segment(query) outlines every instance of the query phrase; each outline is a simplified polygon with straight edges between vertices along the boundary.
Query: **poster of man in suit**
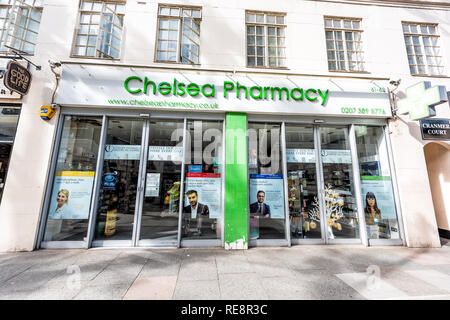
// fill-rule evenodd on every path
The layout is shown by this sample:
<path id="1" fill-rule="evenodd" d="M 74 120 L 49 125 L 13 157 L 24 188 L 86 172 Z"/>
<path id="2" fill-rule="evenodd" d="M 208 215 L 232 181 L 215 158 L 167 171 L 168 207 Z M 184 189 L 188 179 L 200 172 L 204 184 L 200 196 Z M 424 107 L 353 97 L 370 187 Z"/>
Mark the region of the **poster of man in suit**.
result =
<path id="1" fill-rule="evenodd" d="M 266 218 L 270 218 L 270 214 L 271 214 L 270 210 L 270 206 L 268 204 L 264 203 L 265 197 L 265 192 L 261 190 L 260 189 L 257 193 L 257 202 L 250 204 L 250 214 Z"/>
<path id="2" fill-rule="evenodd" d="M 204 218 L 209 218 L 209 209 L 207 205 L 198 202 L 198 194 L 196 190 L 188 190 L 186 193 L 189 205 L 185 206 L 183 210 L 184 214 L 185 226 L 188 230 L 186 231 L 189 232 L 190 228 L 194 227 L 193 222 L 196 221 L 195 225 L 196 229 L 193 235 L 201 235 L 202 231 L 202 222 Z"/>

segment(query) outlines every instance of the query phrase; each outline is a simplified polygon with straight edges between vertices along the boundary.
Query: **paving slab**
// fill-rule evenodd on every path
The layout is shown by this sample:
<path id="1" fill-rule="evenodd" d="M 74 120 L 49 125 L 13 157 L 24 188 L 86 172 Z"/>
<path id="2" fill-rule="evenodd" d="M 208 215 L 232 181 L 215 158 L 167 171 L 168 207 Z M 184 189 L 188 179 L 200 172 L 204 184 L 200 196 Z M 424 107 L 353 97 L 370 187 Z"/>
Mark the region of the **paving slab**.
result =
<path id="1" fill-rule="evenodd" d="M 401 290 L 411 297 L 416 296 L 424 296 L 441 295 L 450 294 L 450 291 L 443 290 L 436 286 L 427 282 L 423 278 L 428 278 L 428 273 L 433 272 L 433 270 L 424 270 L 425 275 L 420 274 L 421 270 L 401 270 L 397 268 L 389 267 L 384 267 L 380 269 L 380 278 L 396 288 L 401 288 Z M 450 286 L 450 277 L 436 271 L 440 276 L 446 276 Z"/>
<path id="2" fill-rule="evenodd" d="M 336 276 L 363 296 L 367 299 L 373 300 L 386 299 L 398 299 L 407 298 L 408 294 L 401 290 L 393 286 L 386 281 L 379 278 L 373 281 L 369 278 L 371 276 L 366 273 L 347 273 L 343 274 L 337 274 Z"/>
<path id="3" fill-rule="evenodd" d="M 440 289 L 444 293 L 450 294 L 450 275 L 445 274 L 434 270 L 408 270 L 407 273 L 411 276 L 435 287 Z"/>
<path id="4" fill-rule="evenodd" d="M 216 261 L 214 255 L 210 256 L 205 256 L 201 257 L 195 256 L 193 257 L 191 256 L 183 258 L 178 275 L 179 281 L 205 280 L 217 280 L 218 275 Z"/>
<path id="5" fill-rule="evenodd" d="M 165 276 L 159 277 L 139 278 L 135 280 L 128 290 L 123 299 L 126 300 L 167 300 L 172 299 L 174 293 L 177 280 L 176 276 Z"/>
<path id="6" fill-rule="evenodd" d="M 436 248 L 432 249 L 424 248 L 403 248 L 401 249 L 393 250 L 394 253 L 404 258 L 412 261 L 415 263 L 425 265 L 427 266 L 432 265 L 446 265 L 450 264 L 450 248 Z"/>
<path id="7" fill-rule="evenodd" d="M 232 300 L 266 300 L 270 298 L 262 285 L 260 278 L 257 274 L 245 273 L 240 274 L 219 274 L 219 282 L 221 297 L 221 299 Z"/>
<path id="8" fill-rule="evenodd" d="M 131 284 L 120 283 L 122 284 L 118 284 L 99 286 L 87 286 L 81 289 L 79 293 L 73 298 L 76 300 L 122 300 Z"/>
<path id="9" fill-rule="evenodd" d="M 217 266 L 217 270 L 219 274 L 234 273 L 254 273 L 255 271 L 248 259 L 244 254 L 221 254 L 215 256 Z"/>
<path id="10" fill-rule="evenodd" d="M 174 294 L 173 299 L 180 300 L 187 300 L 185 299 L 194 300 L 219 300 L 221 297 L 218 280 L 201 280 L 197 281 L 177 281 L 176 288 Z"/>
<path id="11" fill-rule="evenodd" d="M 360 245 L 339 245 L 327 246 L 300 245 L 289 248 L 252 248 L 248 250 L 226 251 L 222 249 L 185 248 L 181 249 L 147 248 L 44 250 L 32 252 L 1 254 L 0 259 L 0 299 L 129 299 L 133 300 L 150 299 L 196 299 L 200 300 L 215 299 L 356 299 L 446 299 L 450 297 L 450 248 L 428 249 L 415 249 L 400 247 L 374 247 L 366 248 Z M 372 270 L 379 270 L 379 281 L 369 278 Z"/>
<path id="12" fill-rule="evenodd" d="M 132 264 L 128 265 L 124 264 L 110 264 L 103 270 L 94 278 L 90 281 L 93 286 L 100 286 L 104 284 L 104 283 L 108 283 L 116 285 L 127 284 L 130 286 L 138 276 L 141 271 L 143 267 L 143 264 Z"/>
<path id="13" fill-rule="evenodd" d="M 290 266 L 290 263 L 284 263 L 285 258 L 283 255 L 278 253 L 275 251 L 262 250 L 261 252 L 257 251 L 252 252 L 246 255 L 250 265 L 252 271 L 257 274 L 261 277 L 272 277 L 277 276 L 292 277 L 294 274 Z"/>
<path id="14" fill-rule="evenodd" d="M 297 279 L 289 277 L 271 277 L 267 278 L 261 279 L 261 283 L 267 295 L 269 300 L 313 300 L 319 298 L 310 292 L 312 284 L 308 281 L 298 281 Z"/>

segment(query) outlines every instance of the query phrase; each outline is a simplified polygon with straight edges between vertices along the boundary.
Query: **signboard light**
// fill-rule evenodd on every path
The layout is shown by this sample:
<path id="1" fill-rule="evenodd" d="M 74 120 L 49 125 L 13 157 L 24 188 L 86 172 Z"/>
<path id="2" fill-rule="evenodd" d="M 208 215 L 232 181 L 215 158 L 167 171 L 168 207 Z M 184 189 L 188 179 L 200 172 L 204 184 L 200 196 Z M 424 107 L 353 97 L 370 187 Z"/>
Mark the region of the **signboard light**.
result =
<path id="1" fill-rule="evenodd" d="M 424 81 L 407 88 L 406 93 L 407 97 L 398 101 L 398 114 L 409 114 L 410 120 L 418 120 L 431 117 L 436 115 L 435 106 L 445 102 L 448 100 L 445 86 L 437 86 L 431 87 L 431 83 L 427 81 Z"/>

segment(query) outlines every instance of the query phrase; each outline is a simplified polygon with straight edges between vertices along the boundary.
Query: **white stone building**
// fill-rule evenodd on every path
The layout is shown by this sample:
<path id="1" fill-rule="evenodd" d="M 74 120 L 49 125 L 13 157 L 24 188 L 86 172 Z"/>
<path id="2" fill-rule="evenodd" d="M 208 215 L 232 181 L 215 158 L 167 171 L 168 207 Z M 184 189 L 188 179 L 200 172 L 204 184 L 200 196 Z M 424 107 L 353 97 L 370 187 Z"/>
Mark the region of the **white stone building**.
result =
<path id="1" fill-rule="evenodd" d="M 29 92 L 21 97 L 6 89 L 0 93 L 0 193 L 0 251 L 27 251 L 39 248 L 110 246 L 222 246 L 229 249 L 263 245 L 284 246 L 319 243 L 361 243 L 365 245 L 405 245 L 411 247 L 440 247 L 439 235 L 450 235 L 450 168 L 449 102 L 425 99 L 426 92 L 406 91 L 408 87 L 425 82 L 450 89 L 450 5 L 449 1 L 363 0 L 329 0 L 155 1 L 151 0 L 103 1 L 62 0 L 24 1 L 2 0 L 0 4 L 2 67 L 15 57 L 14 49 L 42 69 L 28 68 L 33 75 Z M 431 140 L 423 139 L 420 120 L 412 120 L 408 114 L 395 115 L 399 100 L 406 99 L 410 114 L 418 107 L 438 102 L 431 120 Z M 57 104 L 55 116 L 50 120 L 40 119 L 39 107 Z M 216 145 L 207 158 L 208 129 L 215 130 Z M 53 71 L 61 75 L 53 101 L 57 81 L 48 60 L 57 64 Z M 187 156 L 189 150 L 203 154 L 201 159 Z M 172 138 L 177 127 L 182 133 L 178 140 Z M 253 130 L 247 139 L 243 130 Z M 187 194 L 181 206 L 180 194 Z"/>

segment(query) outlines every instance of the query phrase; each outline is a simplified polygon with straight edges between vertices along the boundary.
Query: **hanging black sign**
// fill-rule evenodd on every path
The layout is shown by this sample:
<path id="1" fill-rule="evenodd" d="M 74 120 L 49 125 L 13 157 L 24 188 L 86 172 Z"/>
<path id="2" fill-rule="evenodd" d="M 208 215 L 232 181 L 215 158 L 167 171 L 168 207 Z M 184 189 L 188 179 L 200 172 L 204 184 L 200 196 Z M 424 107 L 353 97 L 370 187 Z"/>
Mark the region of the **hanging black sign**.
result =
<path id="1" fill-rule="evenodd" d="M 425 140 L 450 140 L 450 119 L 427 119 L 423 120 L 420 120 L 421 131 L 422 133 L 422 138 Z"/>
<path id="2" fill-rule="evenodd" d="M 18 63 L 14 61 L 9 61 L 6 74 L 4 77 L 4 85 L 9 89 L 22 95 L 27 95 L 31 82 L 32 77 L 30 72 L 24 67 Z"/>

